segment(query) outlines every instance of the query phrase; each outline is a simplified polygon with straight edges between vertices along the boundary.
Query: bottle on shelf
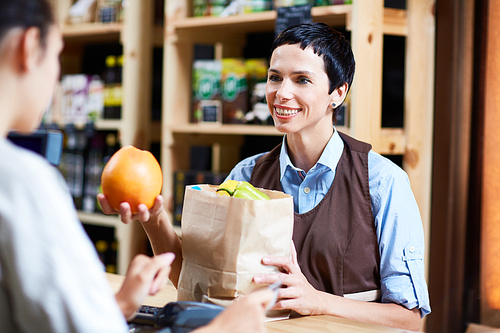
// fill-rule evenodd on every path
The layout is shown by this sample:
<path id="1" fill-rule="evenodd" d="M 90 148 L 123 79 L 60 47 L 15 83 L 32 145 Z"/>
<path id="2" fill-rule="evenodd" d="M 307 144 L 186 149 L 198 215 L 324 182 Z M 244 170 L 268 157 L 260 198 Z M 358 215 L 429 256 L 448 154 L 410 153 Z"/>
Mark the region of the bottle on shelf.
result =
<path id="1" fill-rule="evenodd" d="M 115 118 L 121 118 L 122 102 L 122 81 L 123 63 L 124 59 L 123 55 L 118 55 L 117 58 L 116 72 L 115 83 L 113 90 L 114 99 L 115 107 Z"/>
<path id="2" fill-rule="evenodd" d="M 117 82 L 117 69 L 116 71 L 117 63 L 117 57 L 113 55 L 108 55 L 105 59 L 105 63 L 106 67 L 104 72 L 102 76 L 104 81 L 104 111 L 103 118 L 108 119 L 116 119 L 116 108 L 115 93 L 114 89 Z"/>
<path id="3" fill-rule="evenodd" d="M 105 144 L 105 133 L 101 132 L 96 132 L 90 139 L 88 152 L 86 156 L 85 167 L 84 195 L 82 205 L 82 210 L 87 213 L 100 212 L 96 197 L 100 190 L 100 180 L 103 166 L 102 163 Z"/>
<path id="4" fill-rule="evenodd" d="M 103 160 L 103 166 L 108 162 L 111 157 L 119 148 L 119 143 L 117 138 L 117 134 L 113 132 L 111 132 L 106 135 L 105 142 L 106 146 L 104 151 Z"/>

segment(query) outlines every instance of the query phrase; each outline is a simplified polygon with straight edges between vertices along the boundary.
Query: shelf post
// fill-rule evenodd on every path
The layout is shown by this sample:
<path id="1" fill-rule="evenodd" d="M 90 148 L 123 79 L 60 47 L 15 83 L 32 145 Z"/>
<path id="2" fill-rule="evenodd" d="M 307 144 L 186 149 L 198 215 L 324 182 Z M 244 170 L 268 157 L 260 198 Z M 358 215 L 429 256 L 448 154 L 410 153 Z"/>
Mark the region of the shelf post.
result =
<path id="1" fill-rule="evenodd" d="M 129 1 L 125 11 L 124 24 L 122 36 L 124 58 L 123 75 L 123 97 L 121 141 L 122 145 L 134 145 L 140 148 L 149 148 L 150 137 L 149 130 L 149 126 L 151 121 L 152 67 L 153 36 L 154 30 L 154 12 L 153 1 Z"/>
<path id="2" fill-rule="evenodd" d="M 432 153 L 433 135 L 434 103 L 435 15 L 434 16 L 435 0 L 407 0 L 407 7 L 408 27 L 406 68 L 405 79 L 405 122 L 406 150 L 404 155 L 403 166 L 409 177 L 413 192 L 419 207 L 423 223 L 426 248 L 425 259 L 427 272 L 429 258 L 431 190 L 432 176 Z"/>
<path id="3" fill-rule="evenodd" d="M 383 37 L 384 4 L 383 0 L 372 0 L 368 1 L 354 0 L 353 2 L 351 27 L 352 29 L 351 42 L 356 63 L 356 68 L 351 93 L 351 98 L 352 110 L 350 114 L 350 134 L 354 137 L 360 140 L 371 143 L 375 152 L 380 146 L 379 141 L 380 137 L 382 98 L 382 71 Z"/>
<path id="4" fill-rule="evenodd" d="M 132 145 L 142 149 L 149 149 L 151 135 L 150 130 L 151 119 L 152 87 L 153 40 L 154 26 L 154 1 L 130 1 L 125 9 L 124 24 L 122 35 L 123 51 L 124 57 L 123 76 L 122 125 L 120 131 L 121 146 Z M 147 237 L 138 222 L 131 225 L 120 225 L 116 230 L 117 236 L 120 240 L 119 249 L 119 274 L 125 274 L 129 263 L 135 255 L 141 252 L 141 244 L 145 244 Z"/>

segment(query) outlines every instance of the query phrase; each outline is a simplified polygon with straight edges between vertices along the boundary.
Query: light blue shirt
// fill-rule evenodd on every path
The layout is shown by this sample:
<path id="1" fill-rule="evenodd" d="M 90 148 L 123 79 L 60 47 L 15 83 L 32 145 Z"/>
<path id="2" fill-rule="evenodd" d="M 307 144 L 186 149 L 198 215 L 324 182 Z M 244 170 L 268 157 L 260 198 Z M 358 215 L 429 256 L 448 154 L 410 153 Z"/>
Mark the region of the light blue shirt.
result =
<path id="1" fill-rule="evenodd" d="M 422 223 L 418 207 L 412 192 L 407 174 L 398 166 L 386 158 L 370 150 L 368 156 L 369 180 L 369 188 L 380 253 L 381 299 L 383 303 L 391 302 L 402 305 L 409 309 L 417 307 L 421 310 L 422 318 L 431 312 L 424 266 L 424 237 Z M 344 149 L 344 144 L 336 129 L 317 163 L 307 172 L 294 166 L 289 157 L 286 146 L 286 136 L 284 137 L 280 155 L 280 179 L 283 191 L 293 196 L 295 211 L 301 214 L 309 211 L 317 205 L 324 197 L 328 191 L 335 177 L 336 167 Z M 249 181 L 256 161 L 266 153 L 262 153 L 245 159 L 236 165 L 227 178 L 236 180 Z"/>

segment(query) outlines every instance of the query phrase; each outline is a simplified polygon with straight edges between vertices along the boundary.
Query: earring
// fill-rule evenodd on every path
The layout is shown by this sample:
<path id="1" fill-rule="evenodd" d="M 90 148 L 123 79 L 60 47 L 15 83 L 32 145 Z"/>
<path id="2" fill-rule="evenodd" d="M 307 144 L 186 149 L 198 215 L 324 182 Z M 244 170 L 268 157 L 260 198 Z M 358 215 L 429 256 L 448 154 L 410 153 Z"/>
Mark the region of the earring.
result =
<path id="1" fill-rule="evenodd" d="M 332 108 L 336 109 L 334 108 L 336 108 L 336 103 L 332 103 Z"/>

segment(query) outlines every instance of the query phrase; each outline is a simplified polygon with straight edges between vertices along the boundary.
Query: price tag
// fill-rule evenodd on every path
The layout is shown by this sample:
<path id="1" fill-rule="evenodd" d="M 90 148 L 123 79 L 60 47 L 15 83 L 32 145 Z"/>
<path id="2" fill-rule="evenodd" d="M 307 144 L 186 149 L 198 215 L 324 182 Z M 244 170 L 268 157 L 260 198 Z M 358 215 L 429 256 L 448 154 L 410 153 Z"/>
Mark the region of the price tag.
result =
<path id="1" fill-rule="evenodd" d="M 277 8 L 277 17 L 275 23 L 275 35 L 277 35 L 284 30 L 289 27 L 300 24 L 305 23 L 312 23 L 311 11 L 312 5 L 307 3 L 306 5 L 302 5 L 286 7 L 281 7 Z"/>

